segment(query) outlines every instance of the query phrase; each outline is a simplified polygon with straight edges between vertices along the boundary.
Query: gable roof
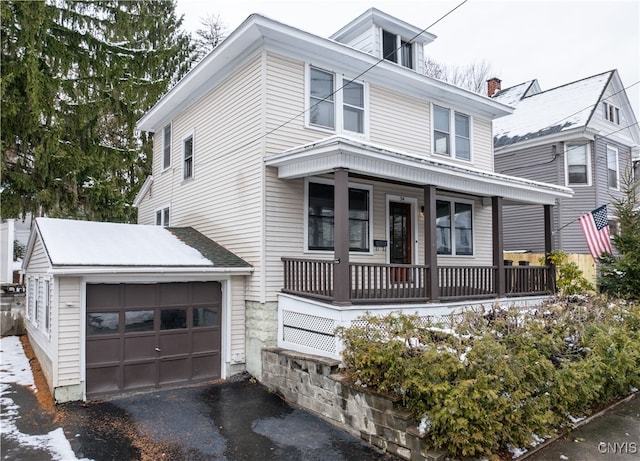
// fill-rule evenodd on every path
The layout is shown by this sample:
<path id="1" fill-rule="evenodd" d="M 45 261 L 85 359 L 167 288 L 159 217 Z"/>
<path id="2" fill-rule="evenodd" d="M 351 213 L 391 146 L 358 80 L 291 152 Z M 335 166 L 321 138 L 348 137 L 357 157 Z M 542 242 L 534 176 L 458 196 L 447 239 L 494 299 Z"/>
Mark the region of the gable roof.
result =
<path id="1" fill-rule="evenodd" d="M 85 221 L 49 218 L 37 218 L 34 229 L 30 237 L 23 268 L 27 267 L 36 239 L 40 238 L 51 267 L 165 268 L 197 268 L 210 271 L 236 269 L 247 271 L 251 267 L 248 263 L 198 232 L 191 228 L 167 228 L 159 226 Z"/>
<path id="2" fill-rule="evenodd" d="M 548 90 L 531 94 L 527 92 L 531 85 L 525 87 L 526 83 L 499 92 L 493 97 L 500 101 L 515 106 L 516 110 L 510 115 L 494 121 L 494 148 L 498 148 L 548 135 L 586 127 L 590 120 L 608 84 L 616 71 L 609 71 Z"/>

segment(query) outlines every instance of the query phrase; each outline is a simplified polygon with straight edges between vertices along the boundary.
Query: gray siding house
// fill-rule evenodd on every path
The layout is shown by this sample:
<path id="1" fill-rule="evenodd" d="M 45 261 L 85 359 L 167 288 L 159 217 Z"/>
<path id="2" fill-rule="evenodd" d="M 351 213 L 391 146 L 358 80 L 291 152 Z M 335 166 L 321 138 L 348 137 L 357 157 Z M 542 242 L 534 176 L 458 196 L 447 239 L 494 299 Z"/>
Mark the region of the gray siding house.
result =
<path id="1" fill-rule="evenodd" d="M 542 91 L 537 81 L 533 80 L 502 90 L 498 79 L 488 81 L 492 99 L 516 108 L 512 114 L 494 121 L 494 143 L 496 172 L 569 187 L 574 191 L 573 197 L 559 199 L 553 211 L 553 247 L 569 253 L 589 254 L 587 245 L 578 222 L 580 216 L 605 204 L 610 205 L 614 199 L 621 197 L 620 185 L 624 175 L 633 174 L 633 161 L 639 158 L 640 130 L 618 72 L 612 70 L 548 90 Z M 528 206 L 504 207 L 504 246 L 507 251 L 521 250 L 539 253 L 544 252 L 544 235 L 538 225 L 543 218 L 541 210 Z M 608 206 L 610 223 L 615 230 L 615 208 Z"/>

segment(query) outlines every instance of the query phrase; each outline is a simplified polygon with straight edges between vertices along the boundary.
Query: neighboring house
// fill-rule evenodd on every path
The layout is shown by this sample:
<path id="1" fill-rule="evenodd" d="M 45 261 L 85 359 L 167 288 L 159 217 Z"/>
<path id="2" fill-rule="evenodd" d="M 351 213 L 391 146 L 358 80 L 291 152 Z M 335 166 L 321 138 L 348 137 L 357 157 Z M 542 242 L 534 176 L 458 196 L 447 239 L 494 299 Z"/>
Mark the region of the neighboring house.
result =
<path id="1" fill-rule="evenodd" d="M 221 287 L 228 306 L 219 318 L 222 331 L 222 370 L 245 369 L 260 379 L 262 347 L 277 346 L 337 358 L 340 346 L 333 332 L 365 312 L 385 313 L 403 309 L 425 316 L 445 315 L 478 300 L 491 302 L 515 295 L 524 302 L 538 300 L 554 290 L 548 267 L 503 267 L 502 208 L 509 203 L 530 204 L 543 211 L 546 219 L 537 224 L 551 241 L 551 208 L 557 199 L 572 196 L 569 188 L 494 173 L 492 121 L 513 111 L 505 104 L 423 75 L 424 49 L 436 36 L 372 8 L 327 40 L 256 14 L 251 16 L 172 88 L 138 123 L 138 129 L 154 134 L 153 171 L 135 199 L 140 225 L 191 227 L 248 262 L 253 270 Z M 127 368 L 128 339 L 137 336 L 122 324 L 112 337 L 125 356 L 103 359 L 100 350 L 91 347 L 89 335 L 69 346 L 81 364 L 73 373 L 88 373 L 93 364 L 106 364 L 103 375 L 108 383 L 117 372 L 121 383 L 141 379 Z M 62 299 L 59 313 L 73 312 L 75 321 L 86 318 L 86 330 L 93 328 L 91 312 L 127 314 L 113 296 L 95 307 L 90 297 L 91 285 L 103 281 L 80 273 L 72 274 L 73 293 L 80 294 L 67 309 Z M 143 281 L 173 283 L 176 270 L 159 268 Z M 153 292 L 139 309 L 156 312 Z M 196 268 L 180 276 L 179 281 L 200 280 Z M 122 284 L 141 282 L 122 274 Z M 158 243 L 154 250 L 162 256 L 168 249 Z M 144 359 L 153 371 L 159 363 Z M 160 347 L 149 341 L 144 347 Z M 35 269 L 27 267 L 27 278 Z"/>
<path id="2" fill-rule="evenodd" d="M 560 199 L 554 208 L 553 223 L 554 247 L 569 253 L 590 254 L 578 220 L 580 216 L 605 204 L 610 205 L 623 195 L 620 188 L 624 175 L 633 175 L 632 158 L 637 158 L 640 141 L 640 129 L 618 72 L 612 70 L 542 92 L 537 80 L 533 80 L 504 90 L 500 90 L 500 80 L 489 80 L 489 90 L 492 99 L 514 107 L 514 113 L 494 121 L 495 171 L 568 187 L 574 190 L 574 197 Z M 538 253 L 544 251 L 544 235 L 537 224 L 542 221 L 542 212 L 536 207 L 506 207 L 504 214 L 504 245 L 506 250 L 524 250 Z M 608 206 L 610 223 L 615 230 L 615 207 Z"/>

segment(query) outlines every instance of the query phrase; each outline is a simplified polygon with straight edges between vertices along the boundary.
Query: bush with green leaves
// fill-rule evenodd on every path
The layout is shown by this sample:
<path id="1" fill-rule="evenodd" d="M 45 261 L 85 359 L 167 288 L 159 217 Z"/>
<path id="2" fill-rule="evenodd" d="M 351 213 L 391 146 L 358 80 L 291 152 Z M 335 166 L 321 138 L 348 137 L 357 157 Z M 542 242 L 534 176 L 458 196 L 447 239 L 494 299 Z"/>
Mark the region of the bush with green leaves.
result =
<path id="1" fill-rule="evenodd" d="M 414 315 L 391 314 L 383 317 L 366 315 L 349 328 L 339 328 L 337 333 L 344 343 L 343 360 L 346 375 L 356 384 L 382 392 L 396 394 L 421 424 L 425 439 L 431 448 L 446 449 L 451 455 L 461 458 L 483 456 L 493 458 L 513 447 L 528 448 L 541 437 L 547 437 L 570 424 L 571 417 L 581 416 L 640 387 L 640 305 L 608 301 L 603 298 L 581 298 L 546 305 L 534 311 L 494 307 L 467 311 L 454 328 L 445 328 Z"/>
<path id="2" fill-rule="evenodd" d="M 585 277 L 583 272 L 575 262 L 569 262 L 567 254 L 561 251 L 554 251 L 548 255 L 549 262 L 555 266 L 556 276 L 556 285 L 558 294 L 562 296 L 571 295 L 594 291 L 594 288 Z M 543 258 L 540 264 L 546 264 Z"/>

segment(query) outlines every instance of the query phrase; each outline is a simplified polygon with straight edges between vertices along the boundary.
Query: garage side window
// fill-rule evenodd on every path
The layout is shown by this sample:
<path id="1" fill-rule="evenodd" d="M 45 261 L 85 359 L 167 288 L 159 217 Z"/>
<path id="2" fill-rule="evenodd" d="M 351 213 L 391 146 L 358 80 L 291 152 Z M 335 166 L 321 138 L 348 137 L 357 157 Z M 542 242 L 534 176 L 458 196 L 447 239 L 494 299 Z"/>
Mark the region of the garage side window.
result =
<path id="1" fill-rule="evenodd" d="M 218 326 L 218 309 L 213 307 L 193 307 L 193 327 Z"/>

